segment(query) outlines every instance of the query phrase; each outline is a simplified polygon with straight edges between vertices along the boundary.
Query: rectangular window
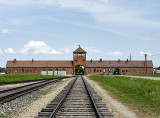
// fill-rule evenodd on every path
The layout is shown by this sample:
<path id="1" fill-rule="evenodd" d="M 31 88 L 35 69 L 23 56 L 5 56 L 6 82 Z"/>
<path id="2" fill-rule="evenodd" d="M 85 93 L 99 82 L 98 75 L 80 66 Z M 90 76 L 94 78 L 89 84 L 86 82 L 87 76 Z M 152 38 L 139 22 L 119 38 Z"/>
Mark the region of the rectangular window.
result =
<path id="1" fill-rule="evenodd" d="M 82 56 L 82 54 L 80 53 L 78 53 L 78 56 Z"/>
<path id="2" fill-rule="evenodd" d="M 18 72 L 17 68 L 16 70 L 15 68 L 15 72 Z"/>
<path id="3" fill-rule="evenodd" d="M 24 69 L 22 69 L 21 72 L 24 72 Z"/>
<path id="4" fill-rule="evenodd" d="M 91 71 L 91 69 L 88 69 L 89 74 Z"/>
<path id="5" fill-rule="evenodd" d="M 94 69 L 94 72 L 96 72 L 96 69 Z"/>
<path id="6" fill-rule="evenodd" d="M 96 71 L 99 72 L 99 70 Z"/>
<path id="7" fill-rule="evenodd" d="M 107 72 L 106 71 L 104 68 L 103 72 Z"/>
<path id="8" fill-rule="evenodd" d="M 11 69 L 9 69 L 9 72 L 11 72 Z"/>
<path id="9" fill-rule="evenodd" d="M 37 69 L 35 69 L 35 72 L 37 72 Z"/>

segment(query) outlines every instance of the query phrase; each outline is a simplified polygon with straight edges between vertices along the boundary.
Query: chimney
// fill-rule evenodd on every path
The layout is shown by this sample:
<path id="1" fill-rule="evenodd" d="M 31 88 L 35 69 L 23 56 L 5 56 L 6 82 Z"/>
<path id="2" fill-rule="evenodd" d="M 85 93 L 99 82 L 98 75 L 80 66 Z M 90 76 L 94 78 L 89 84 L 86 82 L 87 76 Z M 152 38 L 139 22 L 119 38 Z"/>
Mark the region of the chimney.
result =
<path id="1" fill-rule="evenodd" d="M 32 63 L 34 61 L 33 57 L 32 59 Z"/>
<path id="2" fill-rule="evenodd" d="M 92 64 L 92 60 L 91 58 L 91 62 Z"/>
<path id="3" fill-rule="evenodd" d="M 15 64 L 16 60 L 16 59 L 14 59 L 13 61 Z"/>
<path id="4" fill-rule="evenodd" d="M 130 61 L 128 60 L 127 58 L 126 62 Z"/>
<path id="5" fill-rule="evenodd" d="M 118 59 L 118 63 L 120 63 L 120 59 Z"/>
<path id="6" fill-rule="evenodd" d="M 102 62 L 102 60 L 101 58 L 99 62 Z"/>

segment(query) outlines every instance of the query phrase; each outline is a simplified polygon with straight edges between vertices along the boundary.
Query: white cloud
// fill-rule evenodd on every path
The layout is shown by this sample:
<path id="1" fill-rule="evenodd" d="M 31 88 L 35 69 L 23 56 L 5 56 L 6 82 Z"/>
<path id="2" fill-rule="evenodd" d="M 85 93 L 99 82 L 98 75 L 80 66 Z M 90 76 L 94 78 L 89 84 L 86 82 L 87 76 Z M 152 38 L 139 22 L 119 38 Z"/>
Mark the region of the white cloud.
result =
<path id="1" fill-rule="evenodd" d="M 106 54 L 110 56 L 122 56 L 122 53 L 120 52 L 114 51 L 116 52 L 107 52 Z"/>
<path id="2" fill-rule="evenodd" d="M 62 48 L 61 47 L 60 51 L 64 52 L 68 54 L 68 53 L 72 53 L 77 47 L 78 49 L 78 46 L 66 46 Z"/>
<path id="3" fill-rule="evenodd" d="M 14 50 L 11 48 L 7 48 L 5 51 L 6 54 L 14 54 Z"/>
<path id="4" fill-rule="evenodd" d="M 102 53 L 94 47 L 85 47 L 81 46 L 82 50 L 83 49 L 88 53 L 93 54 L 94 53 L 95 54 Z M 67 53 L 68 54 L 69 53 L 73 53 L 73 51 L 74 51 L 78 48 L 78 44 L 77 46 L 67 46 L 63 48 L 60 49 L 61 51 Z"/>
<path id="5" fill-rule="evenodd" d="M 156 40 L 156 39 L 149 37 L 144 37 L 143 40 Z"/>
<path id="6" fill-rule="evenodd" d="M 9 34 L 9 31 L 6 29 L 2 29 L 1 33 L 4 34 Z"/>
<path id="7" fill-rule="evenodd" d="M 100 51 L 93 47 L 85 47 L 87 48 L 83 48 L 89 53 L 96 53 L 94 54 L 102 53 Z"/>
<path id="8" fill-rule="evenodd" d="M 34 54 L 60 54 L 62 53 L 53 49 L 44 42 L 42 41 L 31 41 L 25 45 L 24 44 L 24 48 L 19 51 L 23 54 L 33 53 Z"/>
<path id="9" fill-rule="evenodd" d="M 107 3 L 109 1 L 107 0 L 100 0 L 100 2 Z"/>
<path id="10" fill-rule="evenodd" d="M 147 54 L 149 56 L 153 55 L 149 52 L 146 52 L 140 51 L 140 55 L 144 55 Z"/>
<path id="11" fill-rule="evenodd" d="M 1 48 L 0 49 L 0 54 L 3 54 L 3 52 Z"/>
<path id="12" fill-rule="evenodd" d="M 21 6 L 24 5 L 35 6 L 35 5 L 40 7 L 41 8 L 48 7 L 48 6 L 52 7 L 56 6 L 57 7 L 64 8 L 68 8 L 75 9 L 78 11 L 87 13 L 97 21 L 100 22 L 111 22 L 115 24 L 122 24 L 127 26 L 131 25 L 134 26 L 135 24 L 138 25 L 142 25 L 156 27 L 160 27 L 160 22 L 158 21 L 152 21 L 142 17 L 146 12 L 146 10 L 139 9 L 129 10 L 128 7 L 124 6 L 123 4 L 118 6 L 119 5 L 112 4 L 112 1 L 109 5 L 108 3 L 112 0 L 13 0 L 0 0 L 0 5 L 17 5 Z"/>

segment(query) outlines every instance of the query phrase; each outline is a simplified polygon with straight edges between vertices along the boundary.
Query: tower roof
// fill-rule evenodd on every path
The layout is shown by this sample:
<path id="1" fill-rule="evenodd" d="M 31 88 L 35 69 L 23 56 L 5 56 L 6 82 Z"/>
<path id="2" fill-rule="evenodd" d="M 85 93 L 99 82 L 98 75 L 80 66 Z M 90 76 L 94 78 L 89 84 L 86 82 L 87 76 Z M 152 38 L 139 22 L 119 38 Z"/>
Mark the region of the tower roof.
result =
<path id="1" fill-rule="evenodd" d="M 78 48 L 72 53 L 87 53 L 87 52 L 83 50 L 80 46 L 79 44 L 79 48 Z"/>

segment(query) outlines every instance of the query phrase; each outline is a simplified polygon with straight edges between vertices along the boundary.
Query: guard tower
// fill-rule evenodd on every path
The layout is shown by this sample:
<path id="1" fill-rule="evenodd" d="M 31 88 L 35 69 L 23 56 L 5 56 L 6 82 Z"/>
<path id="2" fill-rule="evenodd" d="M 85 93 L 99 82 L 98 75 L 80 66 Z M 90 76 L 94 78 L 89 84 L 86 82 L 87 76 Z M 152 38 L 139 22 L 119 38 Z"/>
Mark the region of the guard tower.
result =
<path id="1" fill-rule="evenodd" d="M 87 52 L 83 50 L 80 46 L 79 44 L 79 48 L 76 49 L 73 53 L 73 61 L 74 71 L 73 71 L 75 75 L 75 67 L 78 66 L 83 66 L 84 68 L 84 74 L 86 74 L 85 70 L 86 72 L 86 54 Z"/>

